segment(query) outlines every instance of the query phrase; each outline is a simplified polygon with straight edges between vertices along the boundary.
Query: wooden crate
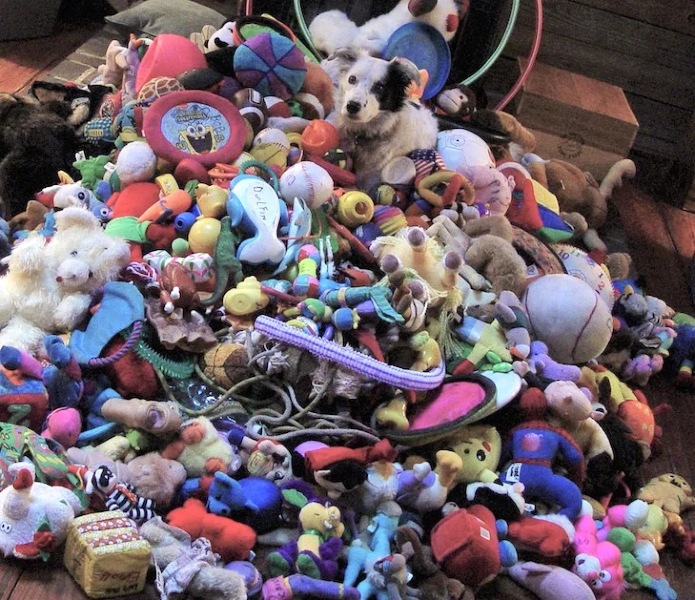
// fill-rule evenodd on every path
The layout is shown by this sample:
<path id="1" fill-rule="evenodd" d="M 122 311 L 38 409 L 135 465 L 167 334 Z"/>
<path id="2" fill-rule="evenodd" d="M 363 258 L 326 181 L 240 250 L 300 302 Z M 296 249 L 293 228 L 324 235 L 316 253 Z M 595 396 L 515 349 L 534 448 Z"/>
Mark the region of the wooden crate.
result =
<path id="1" fill-rule="evenodd" d="M 592 173 L 599 181 L 603 178 L 612 164 L 627 156 L 634 142 L 639 125 L 622 90 L 616 86 L 537 62 L 519 94 L 517 118 L 536 135 L 537 145 L 536 153 L 545 158 L 558 158 L 570 162 Z M 519 68 L 525 69 L 526 58 L 518 58 Z"/>

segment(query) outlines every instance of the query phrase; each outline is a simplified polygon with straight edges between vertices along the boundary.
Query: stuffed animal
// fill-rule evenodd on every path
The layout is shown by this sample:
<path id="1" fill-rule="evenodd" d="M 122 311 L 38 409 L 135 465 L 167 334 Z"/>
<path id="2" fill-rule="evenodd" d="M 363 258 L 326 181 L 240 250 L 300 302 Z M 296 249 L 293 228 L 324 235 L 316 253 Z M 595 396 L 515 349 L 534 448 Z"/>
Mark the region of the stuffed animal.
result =
<path id="1" fill-rule="evenodd" d="M 82 465 L 93 471 L 100 466 L 107 466 L 116 476 L 118 481 L 124 484 L 131 485 L 139 496 L 153 500 L 159 509 L 167 510 L 174 500 L 177 492 L 186 479 L 186 472 L 183 466 L 177 461 L 164 459 L 158 452 L 151 452 L 134 458 L 126 464 L 112 460 L 106 455 L 96 450 L 87 448 L 69 448 L 68 455 L 75 465 Z"/>
<path id="2" fill-rule="evenodd" d="M 52 487 L 35 481 L 35 469 L 31 463 L 17 463 L 9 467 L 10 475 L 14 477 L 13 482 L 0 493 L 0 552 L 6 557 L 47 560 L 51 552 L 65 540 L 70 524 L 81 509 L 79 499 L 69 490 L 62 487 Z"/>
<path id="3" fill-rule="evenodd" d="M 433 559 L 431 549 L 423 544 L 420 536 L 414 527 L 404 525 L 398 527 L 394 537 L 394 541 L 398 552 L 408 558 L 410 567 L 423 597 L 429 600 L 473 600 L 473 591 L 458 580 L 447 577 Z"/>
<path id="4" fill-rule="evenodd" d="M 456 434 L 449 442 L 451 448 L 462 460 L 462 469 L 457 473 L 456 481 L 460 483 L 471 483 L 477 481 L 486 482 L 494 482 L 498 477 L 496 471 L 500 459 L 502 447 L 502 440 L 496 428 L 490 425 L 471 425 L 459 429 Z"/>
<path id="5" fill-rule="evenodd" d="M 424 461 L 414 465 L 412 469 L 401 472 L 398 477 L 398 485 L 396 499 L 401 506 L 414 509 L 421 513 L 425 513 L 440 509 L 445 504 L 449 492 L 463 466 L 462 458 L 455 452 L 447 450 L 441 450 L 436 453 L 436 466 L 434 471 L 429 462 Z"/>
<path id="6" fill-rule="evenodd" d="M 16 246 L 5 260 L 9 267 L 8 273 L 0 281 L 0 346 L 7 345 L 32 352 L 37 350 L 46 334 L 73 330 L 86 316 L 92 299 L 91 293 L 116 277 L 129 261 L 129 251 L 122 240 L 105 235 L 96 217 L 82 208 L 71 207 L 56 214 L 57 231 L 49 243 L 40 235 L 31 236 Z"/>
<path id="7" fill-rule="evenodd" d="M 176 403 L 151 401 L 147 400 L 113 398 L 106 401 L 101 408 L 102 415 L 109 421 L 123 425 L 130 428 L 139 429 L 157 435 L 177 432 L 182 424 L 182 420 L 179 407 Z"/>
<path id="8" fill-rule="evenodd" d="M 188 533 L 193 539 L 206 538 L 210 541 L 213 552 L 220 555 L 225 563 L 237 560 L 247 560 L 252 549 L 256 542 L 256 532 L 250 527 L 227 518 L 208 513 L 203 502 L 194 498 L 190 498 L 184 502 L 183 506 L 175 509 L 167 514 L 166 519 L 169 525 L 182 529 Z"/>
<path id="9" fill-rule="evenodd" d="M 609 600 L 618 600 L 622 594 L 624 578 L 621 562 L 621 550 L 609 541 L 599 542 L 596 537 L 596 523 L 590 515 L 584 515 L 575 523 L 575 538 L 573 543 L 576 554 L 573 572 L 583 579 L 592 589 L 597 598 Z"/>
<path id="10" fill-rule="evenodd" d="M 185 592 L 187 596 L 204 599 L 213 597 L 222 600 L 237 600 L 246 596 L 246 586 L 242 577 L 236 572 L 225 569 L 215 556 L 207 540 L 192 540 L 188 532 L 164 522 L 162 518 L 158 516 L 143 524 L 140 530 L 142 536 L 151 546 L 155 564 L 163 572 L 165 592 L 170 593 Z M 184 571 L 183 582 L 177 571 Z"/>
<path id="11" fill-rule="evenodd" d="M 662 509 L 668 520 L 670 527 L 678 531 L 683 529 L 682 513 L 695 507 L 695 498 L 690 484 L 682 477 L 674 473 L 665 473 L 650 480 L 637 494 L 637 498 Z"/>
<path id="12" fill-rule="evenodd" d="M 161 454 L 164 458 L 176 460 L 184 466 L 189 477 L 200 477 L 204 472 L 211 473 L 218 471 L 226 472 L 233 462 L 235 454 L 230 444 L 221 438 L 212 424 L 206 417 L 198 417 L 182 424 L 178 439 L 168 445 Z"/>
<path id="13" fill-rule="evenodd" d="M 581 372 L 580 368 L 574 365 L 561 364 L 548 355 L 548 348 L 546 344 L 535 339 L 531 344 L 530 349 L 530 353 L 527 359 L 532 371 L 545 379 L 557 381 L 557 380 L 577 382 L 580 378 Z"/>
<path id="14" fill-rule="evenodd" d="M 119 482 L 116 476 L 108 467 L 100 466 L 94 472 L 91 478 L 91 487 L 102 499 L 108 510 L 120 510 L 137 524 L 142 524 L 155 516 L 155 503 L 150 499 L 140 497 L 135 494 L 131 486 Z"/>
<path id="15" fill-rule="evenodd" d="M 584 475 L 584 457 L 578 446 L 565 431 L 540 420 L 531 420 L 516 426 L 510 433 L 510 441 L 503 450 L 502 462 L 505 463 L 505 454 L 512 457 L 510 463 L 500 474 L 501 482 L 512 484 L 519 482 L 524 485 L 526 499 L 535 497 L 560 506 L 558 513 L 573 521 L 579 514 L 582 504 L 580 488 Z M 552 465 L 562 455 L 570 468 L 574 481 L 552 472 Z"/>
<path id="16" fill-rule="evenodd" d="M 573 164 L 558 159 L 542 160 L 537 155 L 524 155 L 524 161 L 532 176 L 557 197 L 561 212 L 577 212 L 584 216 L 589 228 L 581 239 L 590 250 L 596 248 L 606 252 L 606 247 L 599 237 L 597 231 L 605 223 L 608 211 L 607 203 L 616 187 L 620 187 L 625 179 L 630 179 L 635 176 L 636 170 L 634 162 L 628 159 L 619 160 L 610 169 L 600 186 L 590 173 L 584 172 Z"/>
<path id="17" fill-rule="evenodd" d="M 593 600 L 595 596 L 587 583 L 577 575 L 559 566 L 550 564 L 543 564 L 527 561 L 521 561 L 505 570 L 505 575 L 511 578 L 525 588 L 532 592 L 542 600 L 555 600 L 560 597 L 567 597 L 573 600 Z"/>
<path id="18" fill-rule="evenodd" d="M 345 527 L 341 520 L 340 510 L 336 506 L 324 505 L 318 502 L 307 502 L 300 511 L 299 518 L 302 532 L 296 542 L 291 542 L 268 556 L 269 568 L 271 576 L 285 576 L 294 571 L 308 576 L 315 579 L 331 580 L 335 577 L 338 567 L 336 559 L 343 546 L 342 537 Z"/>
<path id="19" fill-rule="evenodd" d="M 390 36 L 400 27 L 412 22 L 427 24 L 437 29 L 447 42 L 453 38 L 458 28 L 460 15 L 459 8 L 455 0 L 436 0 L 432 1 L 414 0 L 401 0 L 391 12 L 371 19 L 359 28 L 340 10 L 332 10 L 319 14 L 310 24 L 309 31 L 317 49 L 329 55 L 334 53 L 337 49 L 351 47 L 362 48 L 375 56 L 380 56 Z"/>
<path id="20" fill-rule="evenodd" d="M 529 332 L 530 324 L 519 299 L 513 292 L 505 290 L 501 292 L 495 305 L 495 316 L 498 322 L 506 332 L 507 346 L 513 356 L 520 359 L 527 358 L 531 350 L 531 341 Z"/>

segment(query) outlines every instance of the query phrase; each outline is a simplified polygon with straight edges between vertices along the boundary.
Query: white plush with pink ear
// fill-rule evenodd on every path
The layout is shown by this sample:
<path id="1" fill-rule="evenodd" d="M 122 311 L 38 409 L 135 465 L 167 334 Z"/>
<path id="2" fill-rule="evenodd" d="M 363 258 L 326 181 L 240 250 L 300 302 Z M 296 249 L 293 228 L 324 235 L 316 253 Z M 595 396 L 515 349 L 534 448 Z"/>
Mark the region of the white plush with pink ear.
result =
<path id="1" fill-rule="evenodd" d="M 390 36 L 400 27 L 412 22 L 424 23 L 435 27 L 448 43 L 453 38 L 458 28 L 460 18 L 459 9 L 455 0 L 401 0 L 390 12 L 367 21 L 364 25 L 358 27 L 341 11 L 333 10 L 317 15 L 309 26 L 309 30 L 316 48 L 328 55 L 333 54 L 337 49 L 350 47 L 361 48 L 375 56 L 380 56 Z"/>
<path id="2" fill-rule="evenodd" d="M 3 260 L 9 267 L 7 274 L 0 278 L 0 346 L 8 345 L 32 352 L 38 351 L 45 336 L 50 333 L 61 333 L 73 330 L 88 313 L 92 292 L 117 276 L 129 261 L 129 250 L 124 241 L 105 234 L 97 218 L 84 208 L 71 207 L 56 213 L 56 232 L 49 243 L 42 235 L 34 233 L 14 247 L 10 255 Z"/>

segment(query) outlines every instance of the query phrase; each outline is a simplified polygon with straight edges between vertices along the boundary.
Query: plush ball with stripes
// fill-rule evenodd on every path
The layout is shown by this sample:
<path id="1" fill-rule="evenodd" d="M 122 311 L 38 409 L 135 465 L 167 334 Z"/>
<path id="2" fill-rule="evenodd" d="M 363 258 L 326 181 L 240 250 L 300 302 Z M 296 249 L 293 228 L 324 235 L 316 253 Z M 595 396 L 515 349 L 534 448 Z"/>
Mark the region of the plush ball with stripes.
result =
<path id="1" fill-rule="evenodd" d="M 276 33 L 262 33 L 251 38 L 239 47 L 234 56 L 234 68 L 237 80 L 246 87 L 253 88 L 265 96 L 274 96 L 287 100 L 300 90 L 306 75 L 306 67 L 304 55 L 298 47 L 289 39 Z"/>
<path id="2" fill-rule="evenodd" d="M 548 346 L 550 356 L 560 363 L 582 364 L 597 357 L 605 350 L 612 333 L 612 320 L 611 313 L 606 304 L 588 284 L 578 278 L 565 274 L 552 274 L 541 277 L 530 284 L 523 297 L 523 306 L 528 316 L 531 327 L 531 335 Z"/>

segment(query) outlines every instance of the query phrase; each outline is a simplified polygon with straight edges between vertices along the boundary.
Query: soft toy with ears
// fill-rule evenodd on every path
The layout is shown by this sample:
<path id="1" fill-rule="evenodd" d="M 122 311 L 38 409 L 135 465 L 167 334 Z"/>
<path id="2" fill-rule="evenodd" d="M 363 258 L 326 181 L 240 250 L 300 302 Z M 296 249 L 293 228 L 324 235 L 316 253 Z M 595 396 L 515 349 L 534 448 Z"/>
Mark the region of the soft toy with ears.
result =
<path id="1" fill-rule="evenodd" d="M 402 0 L 388 13 L 374 18 L 359 27 L 342 12 L 338 10 L 332 10 L 319 14 L 308 27 L 317 49 L 329 55 L 341 48 L 352 47 L 365 49 L 374 56 L 380 56 L 390 36 L 400 27 L 412 22 L 427 24 L 437 29 L 448 43 L 453 38 L 459 26 L 460 11 L 455 0 Z"/>
<path id="2" fill-rule="evenodd" d="M 55 215 L 57 232 L 49 242 L 42 236 L 35 234 L 18 244 L 4 261 L 9 267 L 9 271 L 0 281 L 0 346 L 8 345 L 31 352 L 37 350 L 47 334 L 73 330 L 86 317 L 92 300 L 91 293 L 116 277 L 129 261 L 129 250 L 122 240 L 105 235 L 96 217 L 84 208 L 70 207 Z"/>
<path id="3" fill-rule="evenodd" d="M 695 507 L 695 498 L 690 484 L 682 477 L 674 473 L 666 473 L 652 479 L 637 493 L 637 498 L 643 500 L 649 504 L 654 504 L 663 510 L 669 522 L 669 526 L 678 532 L 683 530 L 683 521 L 680 514 Z"/>
<path id="4" fill-rule="evenodd" d="M 583 237 L 583 241 L 590 250 L 596 248 L 606 252 L 606 247 L 596 232 L 605 222 L 607 217 L 607 202 L 616 187 L 620 187 L 625 179 L 634 178 L 636 171 L 634 162 L 628 159 L 620 160 L 613 165 L 600 185 L 590 173 L 583 171 L 570 163 L 558 159 L 542 160 L 537 155 L 527 154 L 523 159 L 534 179 L 540 183 L 557 197 L 561 212 L 576 212 L 585 217 L 589 228 Z"/>

